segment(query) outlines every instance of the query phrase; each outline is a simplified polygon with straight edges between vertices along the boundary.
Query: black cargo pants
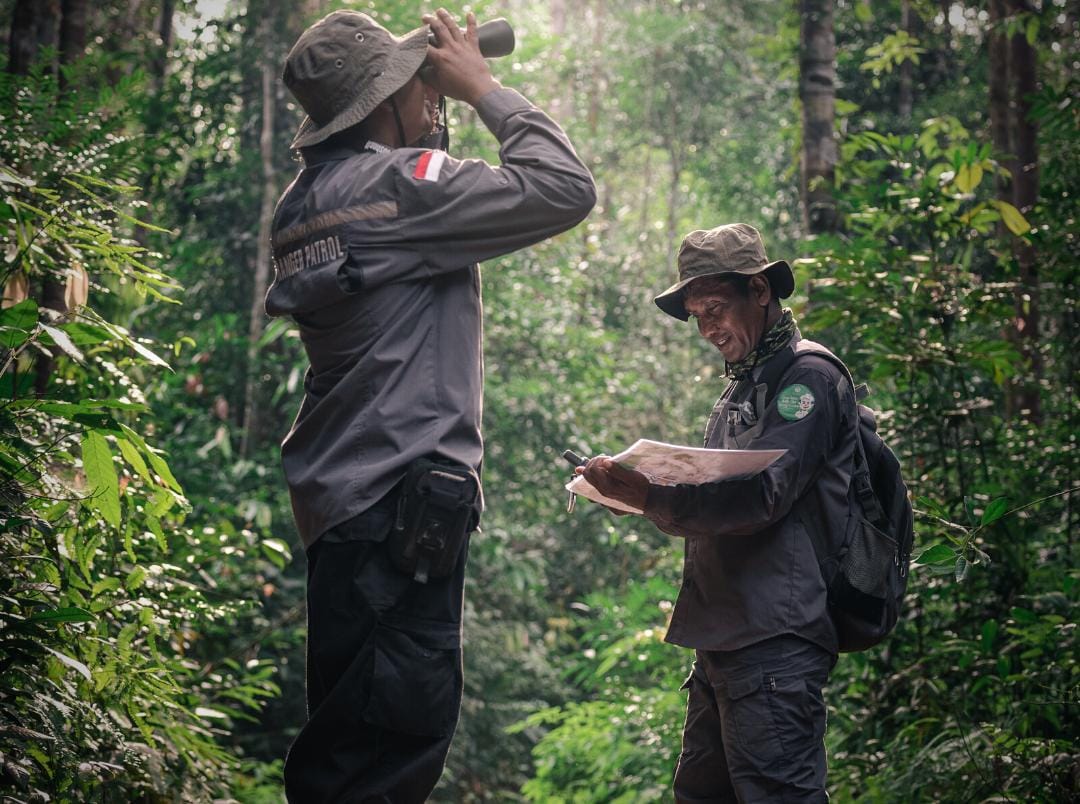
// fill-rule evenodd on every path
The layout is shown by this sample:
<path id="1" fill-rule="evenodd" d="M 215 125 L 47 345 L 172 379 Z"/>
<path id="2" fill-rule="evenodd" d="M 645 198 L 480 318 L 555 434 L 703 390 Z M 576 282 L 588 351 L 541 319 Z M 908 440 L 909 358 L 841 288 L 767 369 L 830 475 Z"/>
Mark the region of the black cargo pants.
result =
<path id="1" fill-rule="evenodd" d="M 673 783 L 677 803 L 764 802 L 779 804 L 827 801 L 825 744 L 826 709 L 822 691 L 837 657 L 815 644 L 793 636 L 778 636 L 736 651 L 697 651 L 693 671 L 684 686 L 690 691 L 682 747 Z"/>
<path id="2" fill-rule="evenodd" d="M 385 802 L 404 804 L 424 802 L 440 778 L 458 716 L 462 691 L 461 622 L 466 547 L 452 576 L 420 584 L 391 566 L 385 544 L 395 516 L 393 502 L 383 502 L 351 521 L 326 533 L 308 551 L 308 588 L 307 699 L 309 719 L 290 748 L 284 770 L 287 799 L 294 804 Z"/>

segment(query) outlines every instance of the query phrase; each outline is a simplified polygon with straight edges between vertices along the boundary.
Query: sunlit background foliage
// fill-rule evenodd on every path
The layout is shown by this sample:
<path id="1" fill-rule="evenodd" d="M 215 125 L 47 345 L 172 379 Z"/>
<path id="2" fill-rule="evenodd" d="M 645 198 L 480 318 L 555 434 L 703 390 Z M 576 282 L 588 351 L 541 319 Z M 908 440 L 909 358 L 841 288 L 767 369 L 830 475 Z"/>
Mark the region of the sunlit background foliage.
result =
<path id="1" fill-rule="evenodd" d="M 597 178 L 601 202 L 587 221 L 561 238 L 483 265 L 486 339 L 485 480 L 489 510 L 471 548 L 466 607 L 466 697 L 438 801 L 669 801 L 691 654 L 661 641 L 679 583 L 681 545 L 640 520 L 616 519 L 585 503 L 567 515 L 560 451 L 615 452 L 641 436 L 697 445 L 706 413 L 726 383 L 718 357 L 650 301 L 674 279 L 673 255 L 684 232 L 741 219 L 762 229 L 771 255 L 795 260 L 800 285 L 792 305 L 805 333 L 833 347 L 870 386 L 881 429 L 901 457 L 919 512 L 908 606 L 894 639 L 868 653 L 841 657 L 828 689 L 830 786 L 834 801 L 1063 801 L 1080 795 L 1077 638 L 1077 350 L 1080 29 L 1075 6 L 1059 0 L 843 0 L 802 4 L 769 0 L 492 0 L 473 4 L 481 19 L 504 14 L 518 31 L 518 50 L 493 71 L 561 121 Z M 10 45 L 0 87 L 0 240 L 4 294 L 0 341 L 0 794 L 13 801 L 281 801 L 280 758 L 303 721 L 303 566 L 276 452 L 300 399 L 305 362 L 295 330 L 257 315 L 266 260 L 266 212 L 298 166 L 288 147 L 300 114 L 277 78 L 287 48 L 306 24 L 337 6 L 365 10 L 399 33 L 418 25 L 423 3 L 145 0 L 0 2 Z M 807 6 L 833 8 L 837 161 L 833 178 L 816 182 L 838 211 L 835 226 L 807 220 L 800 191 L 800 161 L 806 157 L 799 75 Z M 995 43 L 1027 42 L 1034 57 L 1029 101 L 1038 159 L 1020 165 L 994 135 Z M 496 143 L 469 109 L 451 103 L 454 153 L 497 159 Z M 1020 174 L 1037 182 L 1032 203 L 1010 201 Z"/>

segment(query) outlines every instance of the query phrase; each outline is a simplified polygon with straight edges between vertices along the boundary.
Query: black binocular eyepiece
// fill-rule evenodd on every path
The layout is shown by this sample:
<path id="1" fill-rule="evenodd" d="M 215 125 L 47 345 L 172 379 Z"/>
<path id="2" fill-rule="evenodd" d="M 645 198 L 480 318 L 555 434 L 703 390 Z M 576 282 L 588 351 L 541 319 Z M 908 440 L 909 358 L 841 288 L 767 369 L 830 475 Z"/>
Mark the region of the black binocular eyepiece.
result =
<path id="1" fill-rule="evenodd" d="M 513 28 L 505 18 L 497 18 L 481 24 L 477 27 L 477 37 L 481 54 L 486 58 L 494 58 L 506 56 L 512 53 L 516 44 Z M 428 43 L 433 46 L 437 44 L 434 34 L 429 34 Z"/>

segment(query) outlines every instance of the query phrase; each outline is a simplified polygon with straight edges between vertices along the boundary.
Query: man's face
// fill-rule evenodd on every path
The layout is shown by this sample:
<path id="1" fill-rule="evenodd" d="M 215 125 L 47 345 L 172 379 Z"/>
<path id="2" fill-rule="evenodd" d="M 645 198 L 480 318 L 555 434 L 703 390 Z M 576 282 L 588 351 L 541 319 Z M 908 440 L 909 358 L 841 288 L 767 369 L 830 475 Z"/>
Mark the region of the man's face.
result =
<path id="1" fill-rule="evenodd" d="M 728 363 L 737 362 L 750 354 L 764 333 L 767 305 L 771 298 L 768 282 L 759 276 L 753 276 L 745 293 L 735 282 L 706 277 L 692 282 L 686 289 L 684 300 L 685 309 L 696 319 L 700 335 L 716 347 Z"/>
<path id="2" fill-rule="evenodd" d="M 424 82 L 416 75 L 397 91 L 394 95 L 406 137 L 406 145 L 413 143 L 433 130 L 435 125 L 438 112 L 438 93 Z"/>

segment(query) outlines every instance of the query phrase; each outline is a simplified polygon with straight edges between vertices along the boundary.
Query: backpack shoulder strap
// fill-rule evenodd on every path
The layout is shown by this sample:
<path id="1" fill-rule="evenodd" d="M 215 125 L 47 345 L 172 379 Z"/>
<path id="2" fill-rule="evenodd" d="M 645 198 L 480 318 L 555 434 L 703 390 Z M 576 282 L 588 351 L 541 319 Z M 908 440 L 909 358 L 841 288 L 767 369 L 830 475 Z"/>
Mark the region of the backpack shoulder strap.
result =
<path id="1" fill-rule="evenodd" d="M 815 355 L 829 361 L 841 371 L 851 385 L 854 395 L 851 412 L 849 416 L 855 446 L 854 465 L 852 470 L 851 483 L 867 517 L 880 529 L 887 530 L 887 517 L 873 490 L 868 463 L 860 433 L 860 422 L 859 403 L 869 394 L 866 385 L 856 386 L 850 372 L 842 360 L 823 345 L 807 339 L 802 339 L 788 347 L 765 366 L 760 377 L 760 382 L 767 384 L 766 405 L 770 403 L 777 391 L 781 379 L 798 359 L 805 355 Z"/>
<path id="2" fill-rule="evenodd" d="M 832 363 L 854 384 L 849 371 L 843 361 L 825 347 L 811 340 L 803 339 L 789 345 L 763 366 L 758 382 L 767 386 L 765 401 L 766 407 L 772 401 L 779 389 L 780 381 L 792 366 L 804 355 L 816 355 L 826 359 Z"/>

